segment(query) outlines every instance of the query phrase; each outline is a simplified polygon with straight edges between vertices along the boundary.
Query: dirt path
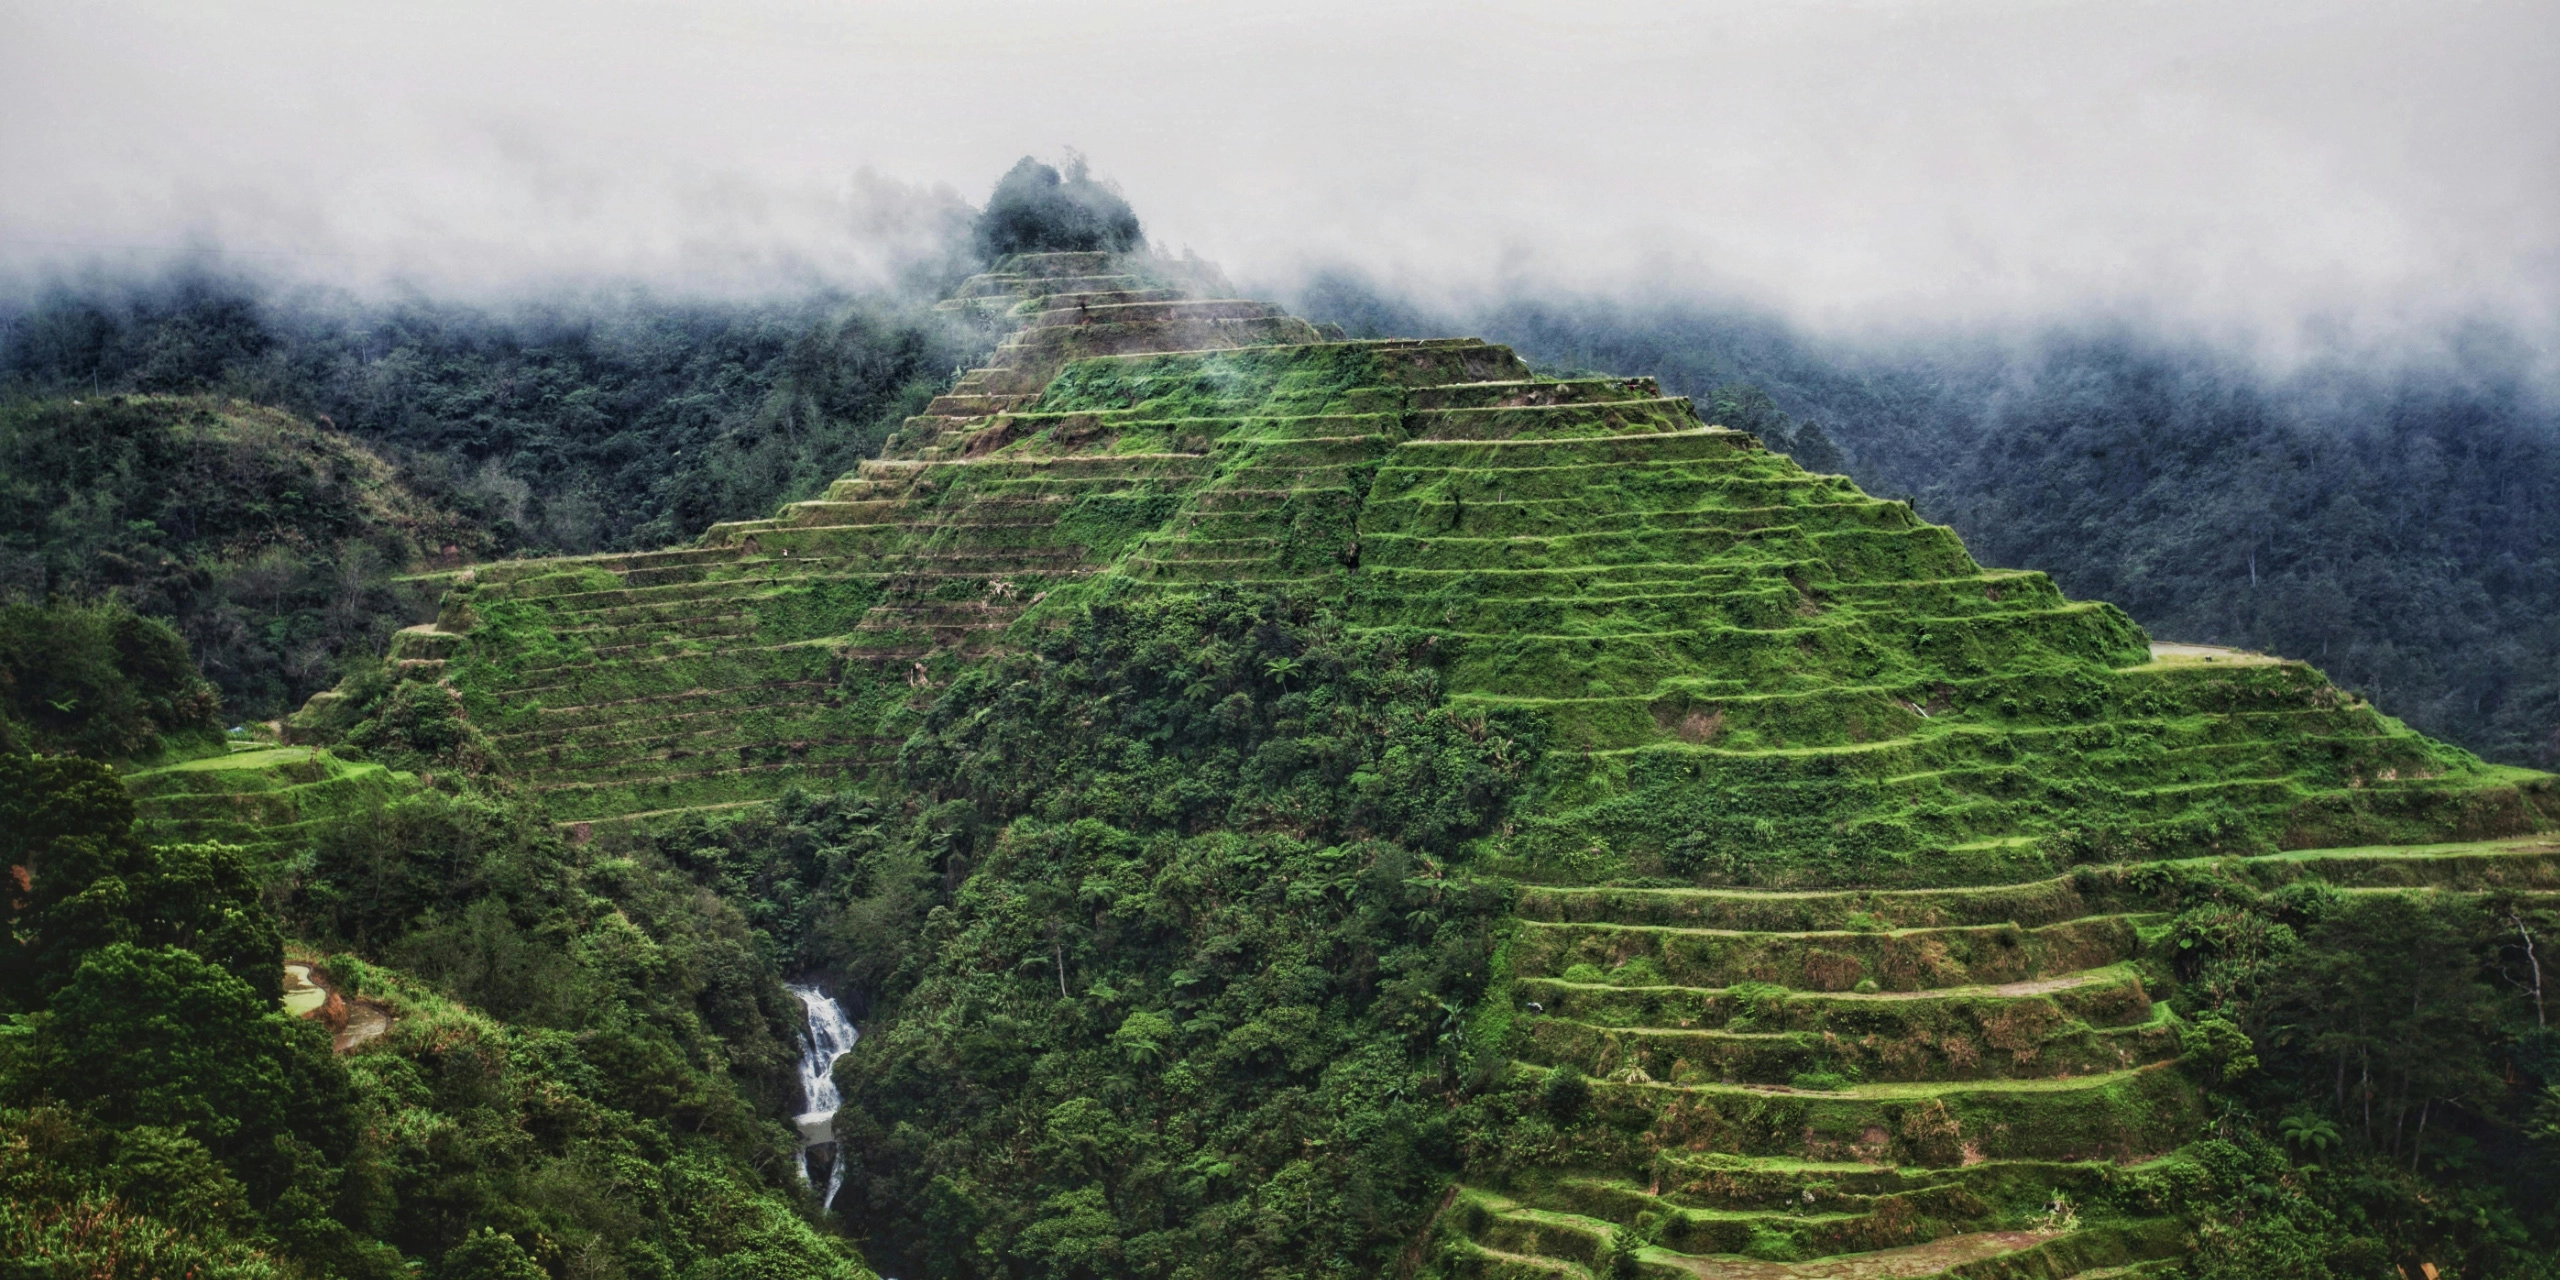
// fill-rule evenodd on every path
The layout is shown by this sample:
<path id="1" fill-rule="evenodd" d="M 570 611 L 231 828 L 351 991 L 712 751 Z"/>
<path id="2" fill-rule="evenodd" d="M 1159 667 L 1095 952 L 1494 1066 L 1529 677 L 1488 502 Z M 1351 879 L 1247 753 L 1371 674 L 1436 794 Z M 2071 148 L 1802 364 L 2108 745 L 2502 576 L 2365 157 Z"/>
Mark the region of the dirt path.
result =
<path id="1" fill-rule="evenodd" d="M 1988 986 L 1973 986 L 1901 992 L 1820 992 L 1823 999 L 1873 1000 L 1913 1000 L 1971 996 L 2013 997 L 2041 995 L 2099 983 L 2121 976 L 2120 970 L 2089 970 L 2048 978 Z"/>
<path id="2" fill-rule="evenodd" d="M 2278 657 L 2227 647 L 2168 642 L 2154 642 L 2149 647 L 2153 663 L 2213 662 L 2235 665 L 2269 665 L 2285 661 Z"/>
<path id="3" fill-rule="evenodd" d="M 1766 1262 L 1739 1258 L 1701 1257 L 1656 1252 L 1646 1259 L 1681 1268 L 1705 1280 L 1888 1280 L 1939 1275 L 1957 1266 L 2024 1250 L 2055 1236 L 2058 1232 L 1994 1231 L 1951 1236 L 1920 1245 L 1797 1263 Z"/>

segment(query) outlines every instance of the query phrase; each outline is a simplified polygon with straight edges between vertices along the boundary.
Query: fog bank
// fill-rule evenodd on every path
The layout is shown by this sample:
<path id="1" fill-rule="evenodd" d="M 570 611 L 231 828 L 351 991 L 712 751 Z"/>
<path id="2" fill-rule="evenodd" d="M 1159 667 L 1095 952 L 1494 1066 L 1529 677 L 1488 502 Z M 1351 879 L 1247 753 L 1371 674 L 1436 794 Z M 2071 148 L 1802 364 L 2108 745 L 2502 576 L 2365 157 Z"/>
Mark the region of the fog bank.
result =
<path id="1" fill-rule="evenodd" d="M 620 277 L 711 294 L 878 281 L 936 253 L 1014 158 L 1079 148 L 1125 190 L 1157 244 L 1223 260 L 1238 279 L 1282 287 L 1316 267 L 1347 268 L 1439 306 L 1545 291 L 1724 297 L 1831 331 L 2029 325 L 2099 313 L 2255 345 L 2381 341 L 2483 319 L 2560 343 L 2560 15 L 2537 3 L 2081 3 L 1533 4 L 1051 5 L 1020 3 L 454 3 L 403 11 L 306 3 L 45 5 L 0 4 L 0 267 L 23 276 L 85 261 L 147 266 L 182 250 L 301 278 L 474 292 Z"/>

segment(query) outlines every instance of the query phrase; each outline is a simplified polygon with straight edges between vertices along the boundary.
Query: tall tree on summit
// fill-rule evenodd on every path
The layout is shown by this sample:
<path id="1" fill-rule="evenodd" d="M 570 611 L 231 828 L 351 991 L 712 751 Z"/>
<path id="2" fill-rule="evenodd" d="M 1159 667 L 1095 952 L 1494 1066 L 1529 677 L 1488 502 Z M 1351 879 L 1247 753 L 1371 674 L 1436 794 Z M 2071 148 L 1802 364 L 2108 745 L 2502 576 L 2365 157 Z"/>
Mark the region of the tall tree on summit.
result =
<path id="1" fill-rule="evenodd" d="M 1144 243 L 1139 221 L 1128 201 L 1108 186 L 1092 178 L 1082 157 L 1069 155 L 1063 171 L 1026 155 L 1000 180 L 973 229 L 977 247 L 989 262 L 1011 253 L 1069 251 L 1129 251 Z"/>

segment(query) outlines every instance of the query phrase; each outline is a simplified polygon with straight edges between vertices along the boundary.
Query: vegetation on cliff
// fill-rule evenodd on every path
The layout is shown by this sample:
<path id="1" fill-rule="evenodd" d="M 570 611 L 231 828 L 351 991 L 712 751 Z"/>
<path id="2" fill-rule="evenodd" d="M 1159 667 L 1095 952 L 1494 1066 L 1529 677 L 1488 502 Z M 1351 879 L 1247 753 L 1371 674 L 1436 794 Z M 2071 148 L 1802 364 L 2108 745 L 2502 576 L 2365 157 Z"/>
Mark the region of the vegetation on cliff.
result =
<path id="1" fill-rule="evenodd" d="M 804 1217 L 783 1125 L 796 1012 L 761 941 L 730 908 L 660 862 L 600 857 L 569 845 L 535 813 L 428 792 L 324 824 L 301 866 L 263 876 L 231 845 L 150 843 L 134 832 L 133 803 L 111 771 L 89 759 L 0 755 L 0 853 L 23 877 L 11 899 L 0 1014 L 0 1248 L 26 1276 L 410 1277 L 417 1259 L 434 1278 L 866 1276 L 851 1248 Z M 333 1021 L 291 1018 L 275 1004 L 288 930 L 341 1009 Z M 332 1054 L 353 1012 L 379 1036 L 362 1054 Z"/>
<path id="2" fill-rule="evenodd" d="M 118 395 L 95 399 L 30 401 L 0 407 L 0 476 L 7 477 L 0 512 L 0 596 L 24 602 L 106 600 L 176 628 L 236 719 L 272 719 L 339 679 L 348 660 L 373 655 L 416 606 L 391 579 L 422 561 L 484 557 L 497 544 L 476 522 L 422 494 L 388 462 L 352 439 L 272 408 L 216 398 Z M 135 631 L 118 645 L 156 672 L 185 661 L 158 648 L 145 660 Z"/>
<path id="3" fill-rule="evenodd" d="M 1082 157 L 1069 156 L 1064 171 L 1026 155 L 1001 178 L 973 228 L 973 240 L 982 258 L 989 263 L 1011 254 L 1051 252 L 1128 252 L 1144 244 L 1139 220 L 1128 202 L 1113 188 L 1093 177 Z"/>
<path id="4" fill-rule="evenodd" d="M 343 433 L 395 462 L 406 485 L 460 516 L 491 549 L 571 552 L 669 544 L 711 524 L 809 493 L 850 468 L 984 345 L 983 334 L 893 299 L 835 294 L 746 302 L 692 301 L 625 292 L 526 306 L 400 300 L 373 304 L 331 295 L 283 293 L 240 279 L 183 273 L 159 281 L 63 287 L 16 305 L 0 327 L 0 393 L 98 402 L 109 393 L 233 397 L 285 410 Z"/>
<path id="5" fill-rule="evenodd" d="M 835 1131 L 855 1164 L 837 1208 L 863 1229 L 883 1266 L 933 1275 L 1364 1275 L 1384 1270 L 1455 1164 L 1448 1103 L 1488 1059 L 1470 1045 L 1467 1017 L 1490 982 L 1504 891 L 1465 866 L 1463 842 L 1495 825 L 1539 759 L 1535 731 L 1518 719 L 1464 717 L 1443 707 L 1427 657 L 1284 601 L 1216 591 L 1181 601 L 1096 609 L 1030 652 L 975 668 L 934 699 L 882 792 L 877 841 L 847 868 L 848 915 L 892 895 L 919 908 L 888 954 L 843 957 L 857 971 L 890 970 L 873 991 L 875 1031 L 836 1067 L 847 1103 Z M 917 878 L 957 887 L 939 895 L 906 890 Z"/>

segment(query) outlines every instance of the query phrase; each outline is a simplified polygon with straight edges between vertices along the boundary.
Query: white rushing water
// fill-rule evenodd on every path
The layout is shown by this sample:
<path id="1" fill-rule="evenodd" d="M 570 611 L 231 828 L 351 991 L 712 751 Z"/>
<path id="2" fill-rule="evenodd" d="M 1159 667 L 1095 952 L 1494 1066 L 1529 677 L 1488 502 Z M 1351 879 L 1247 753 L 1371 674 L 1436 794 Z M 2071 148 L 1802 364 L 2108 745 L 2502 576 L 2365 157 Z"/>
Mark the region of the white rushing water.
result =
<path id="1" fill-rule="evenodd" d="M 859 1035 L 835 1000 L 813 985 L 787 988 L 803 1003 L 808 1027 L 799 1064 L 807 1110 L 796 1118 L 805 1142 L 812 1133 L 824 1131 L 842 1102 L 831 1075 L 835 1060 L 853 1047 Z M 832 1163 L 829 1184 L 821 1205 L 829 1207 L 842 1182 L 844 1164 L 841 1149 Z M 805 1153 L 801 1170 L 805 1181 L 809 1171 Z"/>

